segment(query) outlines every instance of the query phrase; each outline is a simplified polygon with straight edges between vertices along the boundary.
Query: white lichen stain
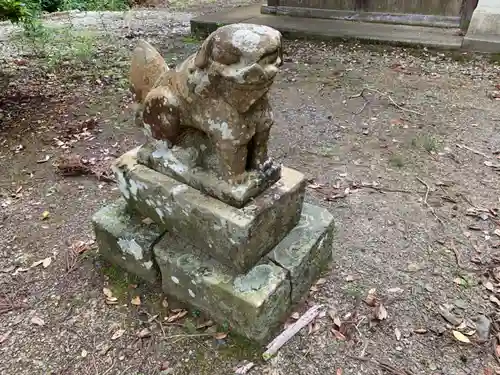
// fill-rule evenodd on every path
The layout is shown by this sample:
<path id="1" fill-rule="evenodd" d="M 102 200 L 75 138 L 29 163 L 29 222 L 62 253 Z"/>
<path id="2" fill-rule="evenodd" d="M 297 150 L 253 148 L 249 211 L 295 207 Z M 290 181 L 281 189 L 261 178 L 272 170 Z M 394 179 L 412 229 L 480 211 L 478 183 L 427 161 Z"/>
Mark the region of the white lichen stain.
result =
<path id="1" fill-rule="evenodd" d="M 172 196 L 179 194 L 188 190 L 188 186 L 183 184 L 181 185 L 177 185 L 171 189 L 171 192 Z"/>
<path id="2" fill-rule="evenodd" d="M 197 297 L 196 296 L 194 292 L 190 289 L 188 289 L 189 295 L 193 298 Z"/>
<path id="3" fill-rule="evenodd" d="M 149 262 L 144 262 L 143 264 L 145 268 L 149 270 L 150 269 L 152 268 L 153 262 L 151 261 L 147 261 Z"/>
<path id="4" fill-rule="evenodd" d="M 191 282 L 193 285 L 197 285 L 196 281 L 195 280 L 191 280 Z"/>
<path id="5" fill-rule="evenodd" d="M 157 142 L 156 146 L 156 150 L 152 152 L 152 157 L 156 159 L 160 159 L 163 161 L 163 165 L 168 168 L 179 174 L 184 174 L 187 170 L 186 166 L 180 161 L 176 158 L 168 147 L 168 145 L 162 142 Z"/>
<path id="6" fill-rule="evenodd" d="M 179 282 L 179 279 L 174 276 L 171 276 L 171 280 L 176 284 L 179 284 L 180 280 Z"/>
<path id="7" fill-rule="evenodd" d="M 156 206 L 155 211 L 160 219 L 162 221 L 163 221 L 165 216 L 162 210 L 158 207 L 157 208 Z"/>
<path id="8" fill-rule="evenodd" d="M 234 140 L 234 137 L 232 133 L 232 129 L 229 126 L 227 122 L 223 121 L 215 121 L 212 119 L 208 119 L 207 121 L 209 125 L 209 130 L 213 132 L 214 131 L 220 132 L 222 140 Z"/>
<path id="9" fill-rule="evenodd" d="M 119 239 L 117 244 L 121 247 L 120 248 L 124 253 L 132 255 L 136 260 L 140 260 L 143 259 L 143 250 L 141 246 L 133 239 L 129 240 L 123 239 Z"/>
<path id="10" fill-rule="evenodd" d="M 153 137 L 151 127 L 149 124 L 144 123 L 143 131 L 146 137 L 151 138 Z"/>

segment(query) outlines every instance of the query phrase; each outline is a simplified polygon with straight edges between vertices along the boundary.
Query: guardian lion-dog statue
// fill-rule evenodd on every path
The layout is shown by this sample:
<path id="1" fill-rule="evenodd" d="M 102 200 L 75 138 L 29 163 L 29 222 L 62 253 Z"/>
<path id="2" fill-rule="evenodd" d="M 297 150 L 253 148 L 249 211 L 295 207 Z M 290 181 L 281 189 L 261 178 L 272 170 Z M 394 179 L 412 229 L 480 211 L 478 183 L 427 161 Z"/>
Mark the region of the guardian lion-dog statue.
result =
<path id="1" fill-rule="evenodd" d="M 267 94 L 282 63 L 282 34 L 271 27 L 249 24 L 234 24 L 222 27 L 210 34 L 197 52 L 190 56 L 174 70 L 170 70 L 161 56 L 151 45 L 141 40 L 133 53 L 130 75 L 131 88 L 138 106 L 136 117 L 150 137 L 159 140 L 165 140 L 169 146 L 175 145 L 181 135 L 188 129 L 196 129 L 206 134 L 213 145 L 218 159 L 221 178 L 235 182 L 245 171 L 265 169 L 268 164 L 267 145 L 273 118 Z"/>

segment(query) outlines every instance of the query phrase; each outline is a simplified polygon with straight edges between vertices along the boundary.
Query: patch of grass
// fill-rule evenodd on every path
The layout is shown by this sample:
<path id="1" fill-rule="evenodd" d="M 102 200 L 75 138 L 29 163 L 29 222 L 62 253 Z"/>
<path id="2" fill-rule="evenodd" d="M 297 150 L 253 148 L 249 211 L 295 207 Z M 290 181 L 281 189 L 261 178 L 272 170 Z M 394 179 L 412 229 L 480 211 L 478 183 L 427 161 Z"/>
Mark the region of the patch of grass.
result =
<path id="1" fill-rule="evenodd" d="M 500 66 L 500 53 L 493 53 L 495 54 L 491 54 L 489 59 L 490 63 L 497 64 L 499 64 Z"/>
<path id="2" fill-rule="evenodd" d="M 187 44 L 199 44 L 201 40 L 197 38 L 194 36 L 188 35 L 190 36 L 186 36 L 183 38 L 183 42 Z"/>
<path id="3" fill-rule="evenodd" d="M 137 284 L 141 281 L 137 276 L 129 274 L 128 272 L 122 269 L 117 266 L 110 264 L 104 261 L 102 269 L 104 275 L 107 276 L 110 284 L 110 288 L 112 291 L 114 296 L 118 298 L 123 298 L 128 296 L 129 288 L 131 284 Z"/>
<path id="4" fill-rule="evenodd" d="M 353 284 L 349 284 L 342 290 L 346 293 L 345 294 L 356 299 L 362 298 L 364 292 L 360 286 Z"/>
<path id="5" fill-rule="evenodd" d="M 424 135 L 412 139 L 411 143 L 413 147 L 417 147 L 417 148 L 421 147 L 426 151 L 430 153 L 435 152 L 437 152 L 439 148 L 439 142 L 436 138 L 431 135 Z"/>
<path id="6" fill-rule="evenodd" d="M 402 156 L 398 154 L 392 154 L 389 159 L 389 162 L 391 166 L 398 168 L 402 168 L 404 165 L 404 160 Z"/>

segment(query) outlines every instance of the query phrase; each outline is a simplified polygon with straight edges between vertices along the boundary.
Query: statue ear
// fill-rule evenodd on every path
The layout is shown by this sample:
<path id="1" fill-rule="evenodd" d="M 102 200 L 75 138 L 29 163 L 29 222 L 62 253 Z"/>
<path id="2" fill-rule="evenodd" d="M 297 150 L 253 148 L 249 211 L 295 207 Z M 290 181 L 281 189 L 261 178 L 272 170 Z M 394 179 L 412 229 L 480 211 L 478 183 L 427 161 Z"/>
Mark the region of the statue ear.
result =
<path id="1" fill-rule="evenodd" d="M 194 63 L 197 68 L 202 69 L 206 68 L 209 62 L 210 57 L 212 50 L 213 43 L 213 39 L 210 35 L 203 43 L 201 47 L 197 53 L 195 57 Z"/>

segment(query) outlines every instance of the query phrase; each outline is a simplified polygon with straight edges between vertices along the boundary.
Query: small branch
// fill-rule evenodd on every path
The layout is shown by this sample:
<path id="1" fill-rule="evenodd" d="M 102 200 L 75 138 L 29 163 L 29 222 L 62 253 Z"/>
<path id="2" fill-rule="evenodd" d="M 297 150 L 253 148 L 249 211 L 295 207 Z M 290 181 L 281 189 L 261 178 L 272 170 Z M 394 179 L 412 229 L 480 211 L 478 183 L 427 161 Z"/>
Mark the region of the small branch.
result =
<path id="1" fill-rule="evenodd" d="M 488 159 L 491 158 L 490 156 L 484 153 L 469 147 L 465 145 L 460 144 L 456 144 L 456 148 L 457 147 L 461 149 L 465 149 L 483 157 Z"/>
<path id="2" fill-rule="evenodd" d="M 440 224 L 444 225 L 444 223 L 442 219 L 437 215 L 433 207 L 429 204 L 427 200 L 429 195 L 430 190 L 430 186 L 423 180 L 418 177 L 415 178 L 426 187 L 426 192 L 424 198 L 424 202 L 423 202 L 427 207 Z"/>
<path id="3" fill-rule="evenodd" d="M 236 369 L 235 372 L 236 375 L 244 375 L 248 373 L 255 365 L 253 362 L 249 362 L 243 364 Z"/>
<path id="4" fill-rule="evenodd" d="M 422 116 L 424 115 L 420 112 L 413 110 L 405 108 L 395 102 L 393 98 L 388 94 L 372 88 L 368 88 L 368 90 L 375 92 L 382 96 L 386 96 L 389 100 L 393 106 L 404 112 L 408 112 L 413 113 L 420 116 Z"/>
<path id="5" fill-rule="evenodd" d="M 286 329 L 271 342 L 266 346 L 267 350 L 263 353 L 263 357 L 266 361 L 273 357 L 277 353 L 281 347 L 285 344 L 296 334 L 303 328 L 313 321 L 318 315 L 322 306 L 316 305 L 312 307 L 305 313 L 293 324 Z"/>

